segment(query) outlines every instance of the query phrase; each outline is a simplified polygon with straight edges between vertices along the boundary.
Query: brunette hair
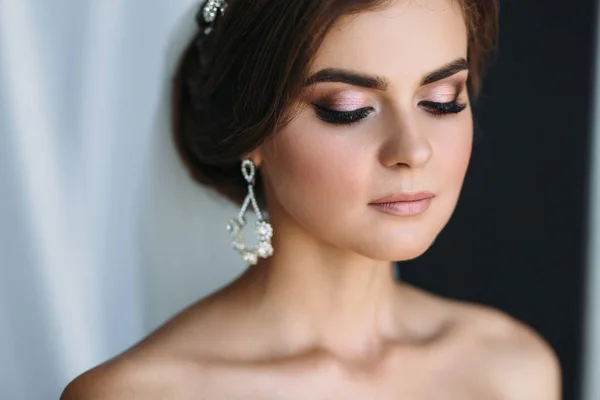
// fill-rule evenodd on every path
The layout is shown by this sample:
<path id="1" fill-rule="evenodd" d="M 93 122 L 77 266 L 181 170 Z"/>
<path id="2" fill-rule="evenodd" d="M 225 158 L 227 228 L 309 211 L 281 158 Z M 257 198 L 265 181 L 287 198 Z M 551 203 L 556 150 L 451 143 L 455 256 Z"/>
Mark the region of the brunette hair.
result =
<path id="1" fill-rule="evenodd" d="M 242 203 L 247 191 L 247 185 L 241 173 L 241 159 L 264 142 L 274 132 L 289 122 L 291 105 L 302 89 L 309 67 L 326 35 L 334 23 L 342 16 L 383 8 L 394 0 L 229 0 L 225 14 L 217 20 L 214 30 L 208 35 L 198 32 L 184 52 L 175 75 L 173 97 L 173 132 L 176 149 L 193 179 L 211 188 L 238 204 Z M 498 26 L 498 0 L 455 0 L 461 2 L 468 33 L 468 59 L 470 66 L 468 89 L 472 98 L 477 96 L 487 56 L 494 47 Z M 266 201 L 261 177 L 257 170 L 255 192 L 260 207 L 266 207 Z"/>

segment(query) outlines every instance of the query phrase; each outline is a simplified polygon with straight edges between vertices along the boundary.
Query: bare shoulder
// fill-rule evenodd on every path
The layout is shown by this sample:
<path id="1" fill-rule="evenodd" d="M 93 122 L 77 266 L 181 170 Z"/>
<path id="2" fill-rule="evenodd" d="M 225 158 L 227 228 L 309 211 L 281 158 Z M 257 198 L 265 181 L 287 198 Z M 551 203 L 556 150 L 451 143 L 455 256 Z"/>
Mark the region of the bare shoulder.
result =
<path id="1" fill-rule="evenodd" d="M 485 373 L 499 398 L 511 400 L 557 400 L 561 398 L 561 369 L 557 355 L 550 345 L 532 328 L 500 310 L 485 306 L 484 305 L 462 305 L 465 318 L 465 324 L 471 332 L 469 336 L 482 356 L 481 362 L 484 366 Z"/>
<path id="2" fill-rule="evenodd" d="M 81 374 L 71 381 L 63 391 L 60 400 L 116 400 L 125 399 L 130 400 L 143 399 L 147 400 L 170 399 L 200 399 L 204 366 L 189 349 L 189 344 L 196 333 L 189 314 L 194 310 L 190 308 L 176 315 L 139 342 L 121 354 Z"/>
<path id="3" fill-rule="evenodd" d="M 60 400 L 106 400 L 167 399 L 175 398 L 182 399 L 190 398 L 190 383 L 195 381 L 194 366 L 181 360 L 164 357 L 143 357 L 138 355 L 132 356 L 120 356 L 81 374 L 68 384 L 61 395 Z"/>

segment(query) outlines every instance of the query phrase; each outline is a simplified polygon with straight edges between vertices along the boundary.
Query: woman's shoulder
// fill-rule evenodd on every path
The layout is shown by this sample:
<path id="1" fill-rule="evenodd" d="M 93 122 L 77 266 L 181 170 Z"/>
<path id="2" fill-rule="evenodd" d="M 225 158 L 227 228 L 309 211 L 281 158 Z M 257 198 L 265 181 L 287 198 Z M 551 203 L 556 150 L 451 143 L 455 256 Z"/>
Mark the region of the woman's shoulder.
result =
<path id="1" fill-rule="evenodd" d="M 102 364 L 83 373 L 70 382 L 63 391 L 60 400 L 97 400 L 109 399 L 113 400 L 128 399 L 146 399 L 183 398 L 175 391 L 184 389 L 175 384 L 180 377 L 187 373 L 181 362 L 165 359 L 152 359 L 132 358 L 120 356 L 112 360 Z"/>
<path id="2" fill-rule="evenodd" d="M 561 375 L 559 360 L 554 350 L 543 337 L 530 326 L 501 310 L 485 305 L 445 298 L 409 285 L 408 289 L 419 303 L 428 305 L 422 310 L 432 315 L 437 315 L 436 319 L 445 323 L 439 325 L 452 328 L 441 330 L 447 333 L 444 337 L 450 340 L 445 341 L 448 357 L 455 360 L 454 365 L 459 366 L 470 376 L 476 376 L 487 380 L 501 399 L 560 399 Z"/>
<path id="3" fill-rule="evenodd" d="M 479 355 L 476 365 L 480 366 L 500 397 L 508 399 L 557 400 L 561 397 L 561 372 L 560 363 L 554 350 L 544 338 L 530 326 L 502 311 L 488 306 L 457 302 L 458 309 L 462 319 L 465 330 L 465 339 L 469 341 L 475 353 Z"/>
<path id="4" fill-rule="evenodd" d="M 116 400 L 125 399 L 130 400 L 143 399 L 147 400 L 168 398 L 187 399 L 197 398 L 199 388 L 206 385 L 201 381 L 205 375 L 202 370 L 207 366 L 191 347 L 192 343 L 202 339 L 200 335 L 196 336 L 195 327 L 190 314 L 194 313 L 196 307 L 189 307 L 168 320 L 146 337 L 122 353 L 103 363 L 81 374 L 71 381 L 63 391 L 60 400 L 100 400 L 107 399 Z"/>
<path id="5" fill-rule="evenodd" d="M 193 393 L 201 382 L 201 364 L 167 352 L 159 353 L 151 349 L 146 355 L 143 345 L 131 353 L 127 352 L 89 370 L 79 375 L 68 384 L 61 395 L 60 400 L 102 400 L 106 399 L 117 400 L 124 399 L 131 400 L 142 399 L 147 400 L 173 398 L 181 399 L 194 398 Z"/>

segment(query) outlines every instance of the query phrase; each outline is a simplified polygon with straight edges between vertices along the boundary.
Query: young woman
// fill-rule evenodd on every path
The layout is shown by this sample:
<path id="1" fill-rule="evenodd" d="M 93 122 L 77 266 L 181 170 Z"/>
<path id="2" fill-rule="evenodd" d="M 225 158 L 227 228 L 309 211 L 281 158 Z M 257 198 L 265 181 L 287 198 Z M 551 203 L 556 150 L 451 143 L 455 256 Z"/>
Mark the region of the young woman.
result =
<path id="1" fill-rule="evenodd" d="M 75 379 L 65 390 L 61 399 L 333 399 L 480 400 L 491 399 L 548 400 L 560 398 L 560 369 L 554 352 L 531 328 L 492 308 L 442 298 L 393 279 L 393 261 L 413 259 L 425 252 L 448 221 L 456 205 L 471 154 L 473 126 L 470 104 L 478 92 L 484 61 L 496 38 L 498 0 L 207 0 L 198 15 L 199 32 L 183 56 L 174 89 L 175 143 L 193 178 L 243 207 L 228 225 L 234 247 L 249 265 L 245 273 L 226 287 L 186 308 L 132 348 Z M 256 247 L 243 243 L 255 233 Z M 253 213 L 259 218 L 256 225 L 246 222 Z"/>

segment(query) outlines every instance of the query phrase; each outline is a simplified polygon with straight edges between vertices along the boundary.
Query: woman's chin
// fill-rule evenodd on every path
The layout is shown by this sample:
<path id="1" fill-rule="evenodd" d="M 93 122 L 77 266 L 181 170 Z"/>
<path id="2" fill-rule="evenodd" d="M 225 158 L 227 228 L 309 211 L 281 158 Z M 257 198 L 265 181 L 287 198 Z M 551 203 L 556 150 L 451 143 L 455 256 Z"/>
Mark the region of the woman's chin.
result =
<path id="1" fill-rule="evenodd" d="M 419 248 L 404 249 L 394 252 L 387 257 L 386 260 L 395 261 L 407 261 L 415 259 L 419 257 L 425 253 L 431 246 L 422 246 Z"/>
<path id="2" fill-rule="evenodd" d="M 432 237 L 431 239 L 423 240 L 423 239 L 411 241 L 398 242 L 390 243 L 386 246 L 381 246 L 382 242 L 369 249 L 365 249 L 361 252 L 368 257 L 373 259 L 385 261 L 408 261 L 419 257 L 425 253 L 432 245 L 436 237 Z"/>

